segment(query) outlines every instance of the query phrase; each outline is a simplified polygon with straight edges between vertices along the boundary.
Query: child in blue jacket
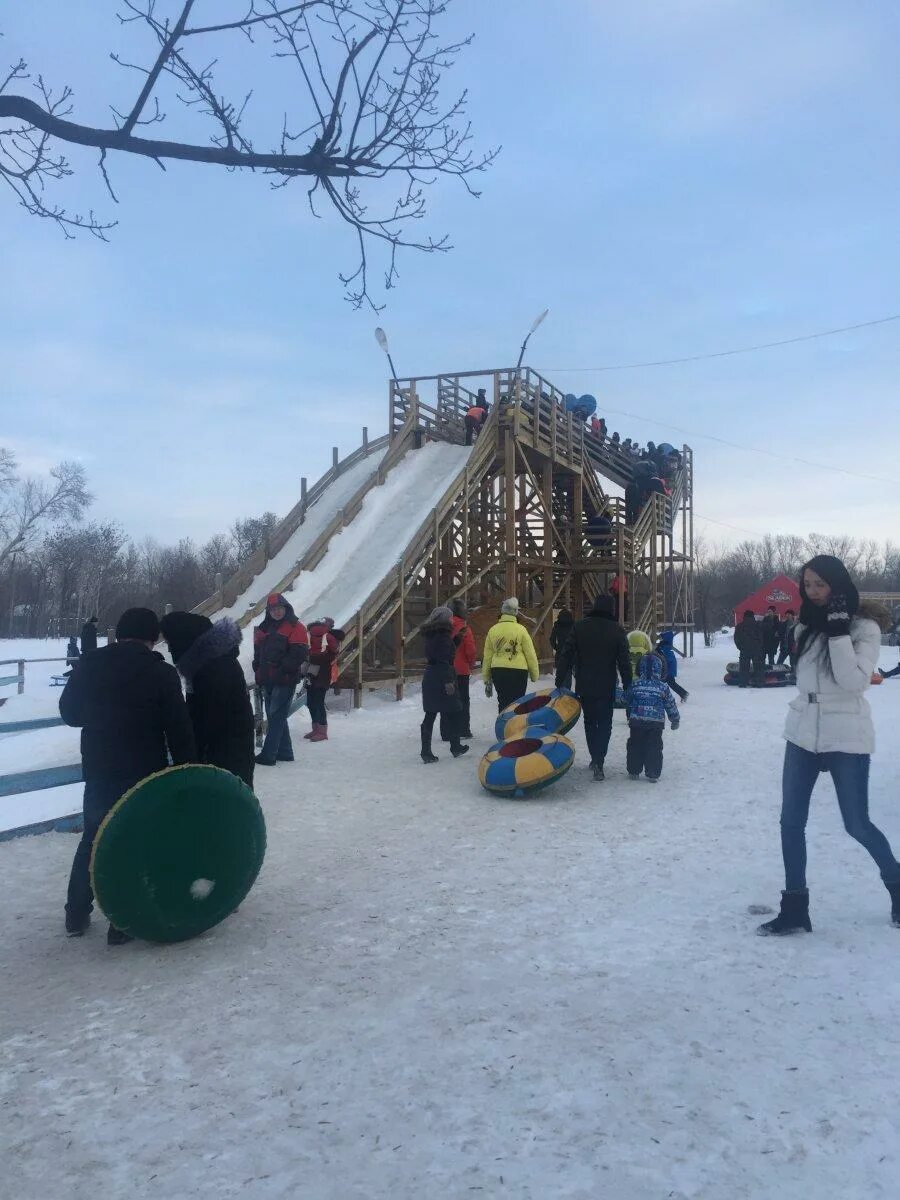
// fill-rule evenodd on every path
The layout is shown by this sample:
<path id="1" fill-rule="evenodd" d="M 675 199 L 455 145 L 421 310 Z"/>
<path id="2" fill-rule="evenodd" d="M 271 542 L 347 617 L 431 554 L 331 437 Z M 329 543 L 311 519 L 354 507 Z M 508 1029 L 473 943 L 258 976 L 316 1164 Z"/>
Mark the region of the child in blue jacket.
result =
<path id="1" fill-rule="evenodd" d="M 666 664 L 667 669 L 666 680 L 671 690 L 679 696 L 682 701 L 686 700 L 689 694 L 677 681 L 678 667 L 678 659 L 673 645 L 675 634 L 671 629 L 662 633 L 656 647 L 656 652 L 662 656 Z"/>
<path id="2" fill-rule="evenodd" d="M 626 713 L 629 723 L 630 733 L 627 745 L 627 771 L 631 780 L 636 781 L 644 771 L 649 782 L 658 782 L 663 764 L 663 732 L 667 713 L 673 730 L 678 728 L 680 720 L 679 710 L 667 684 L 663 680 L 663 663 L 659 655 L 651 653 L 641 657 L 637 677 L 625 692 Z"/>

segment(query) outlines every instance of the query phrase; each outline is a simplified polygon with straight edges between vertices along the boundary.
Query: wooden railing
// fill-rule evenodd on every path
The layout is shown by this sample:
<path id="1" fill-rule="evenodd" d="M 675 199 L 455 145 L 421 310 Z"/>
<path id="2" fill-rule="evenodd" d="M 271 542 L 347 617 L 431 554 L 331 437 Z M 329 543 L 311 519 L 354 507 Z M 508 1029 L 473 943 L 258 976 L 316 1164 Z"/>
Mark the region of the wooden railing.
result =
<path id="1" fill-rule="evenodd" d="M 371 441 L 364 435 L 363 444 L 342 460 L 338 461 L 336 450 L 333 465 L 308 491 L 302 486 L 300 500 L 279 524 L 266 543 L 258 548 L 216 592 L 194 609 L 195 613 L 210 616 L 223 609 L 232 607 L 271 560 L 280 552 L 304 521 L 307 513 L 319 500 L 333 482 L 362 460 L 387 448 L 390 440 L 388 434 Z M 343 512 L 347 512 L 357 500 L 374 483 L 375 469 L 372 475 L 344 507 Z M 310 556 L 308 551 L 302 563 L 298 563 L 275 590 L 280 590 L 298 574 Z M 260 611 L 261 607 L 257 604 L 252 612 L 245 613 L 238 621 L 243 625 Z M 336 519 L 329 523 L 329 528 L 333 533 Z M 335 527 L 340 528 L 346 521 L 341 520 Z M 321 535 L 315 545 L 322 541 Z"/>

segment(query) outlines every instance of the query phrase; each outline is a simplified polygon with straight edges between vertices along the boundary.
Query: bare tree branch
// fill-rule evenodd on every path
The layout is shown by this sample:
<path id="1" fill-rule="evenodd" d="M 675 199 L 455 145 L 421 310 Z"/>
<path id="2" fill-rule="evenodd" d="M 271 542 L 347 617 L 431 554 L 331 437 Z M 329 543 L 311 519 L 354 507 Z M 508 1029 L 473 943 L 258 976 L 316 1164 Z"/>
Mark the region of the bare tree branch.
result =
<path id="1" fill-rule="evenodd" d="M 111 106 L 118 123 L 113 129 L 86 124 L 72 117 L 72 91 L 51 92 L 40 75 L 33 79 L 23 59 L 13 65 L 0 85 L 0 176 L 30 213 L 54 220 L 67 237 L 80 228 L 104 239 L 113 223 L 69 212 L 47 200 L 48 188 L 74 174 L 66 157 L 53 149 L 57 143 L 100 150 L 99 173 L 109 195 L 115 200 L 108 172 L 107 155 L 126 154 L 151 159 L 162 167 L 174 160 L 263 173 L 280 189 L 298 178 L 310 179 L 309 200 L 320 187 L 343 222 L 354 228 L 361 253 L 356 271 L 339 275 L 353 305 L 374 304 L 369 291 L 366 246 L 383 245 L 388 256 L 384 286 L 396 282 L 396 250 L 406 247 L 432 252 L 450 249 L 448 237 L 412 236 L 412 225 L 427 218 L 427 188 L 443 176 L 456 177 L 476 197 L 471 177 L 489 168 L 498 151 L 474 155 L 470 125 L 461 120 L 467 101 L 465 92 L 445 103 L 440 96 L 444 76 L 472 38 L 441 44 L 434 30 L 452 0 L 246 0 L 245 16 L 205 25 L 188 24 L 197 0 L 120 0 L 119 21 L 124 28 L 146 29 L 156 48 L 146 67 L 113 55 L 116 63 L 145 77 L 130 108 Z M 293 112 L 286 113 L 275 131 L 247 127 L 262 120 L 252 107 L 252 85 L 238 102 L 221 93 L 215 81 L 216 60 L 195 59 L 194 51 L 213 40 L 226 46 L 241 34 L 247 64 L 265 41 L 274 59 L 297 72 Z M 140 128 L 172 124 L 167 101 L 177 100 L 209 125 L 208 141 L 138 134 Z M 391 201 L 365 185 L 397 177 L 400 187 Z M 29 83 L 37 95 L 24 94 Z"/>

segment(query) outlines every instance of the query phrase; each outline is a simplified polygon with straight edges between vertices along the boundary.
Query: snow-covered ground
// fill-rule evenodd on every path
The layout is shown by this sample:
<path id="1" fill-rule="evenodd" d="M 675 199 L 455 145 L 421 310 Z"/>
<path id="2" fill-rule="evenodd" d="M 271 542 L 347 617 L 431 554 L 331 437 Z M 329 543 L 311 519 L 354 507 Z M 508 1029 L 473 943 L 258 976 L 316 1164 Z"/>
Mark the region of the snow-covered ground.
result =
<path id="1" fill-rule="evenodd" d="M 624 728 L 618 716 L 605 785 L 590 781 L 580 729 L 577 767 L 538 800 L 491 799 L 476 783 L 477 757 L 488 746 L 494 709 L 475 684 L 473 753 L 426 768 L 418 762 L 418 701 L 372 702 L 359 713 L 333 716 L 329 743 L 299 746 L 297 764 L 258 773 L 270 845 L 259 884 L 234 917 L 196 942 L 166 948 L 140 944 L 107 950 L 100 921 L 81 942 L 62 937 L 62 900 L 75 837 L 53 833 L 0 844 L 4 953 L 0 998 L 3 1178 L 16 1200 L 185 1197 L 269 1200 L 453 1200 L 473 1196 L 534 1200 L 866 1200 L 898 1194 L 900 933 L 888 923 L 888 898 L 867 855 L 843 833 L 830 783 L 823 779 L 814 801 L 809 840 L 813 935 L 784 940 L 757 939 L 747 905 L 778 899 L 780 728 L 791 692 L 726 690 L 720 679 L 731 648 L 724 643 L 683 667 L 690 695 L 678 733 L 667 733 L 663 784 L 630 784 L 624 775 Z M 893 745 L 900 712 L 900 681 L 870 691 L 881 739 L 872 775 L 872 814 L 900 849 L 899 768 Z M 298 735 L 309 726 L 305 710 L 293 720 Z"/>

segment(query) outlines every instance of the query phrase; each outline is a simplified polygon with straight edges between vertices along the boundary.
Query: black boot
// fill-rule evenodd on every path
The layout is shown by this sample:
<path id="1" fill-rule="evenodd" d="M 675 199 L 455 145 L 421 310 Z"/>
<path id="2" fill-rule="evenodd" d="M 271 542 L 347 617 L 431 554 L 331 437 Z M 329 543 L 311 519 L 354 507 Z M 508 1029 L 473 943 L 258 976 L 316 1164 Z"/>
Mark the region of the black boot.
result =
<path id="1" fill-rule="evenodd" d="M 90 926 L 91 920 L 90 913 L 83 916 L 73 916 L 66 912 L 65 923 L 65 929 L 67 937 L 78 937 L 83 936 Z"/>
<path id="2" fill-rule="evenodd" d="M 118 946 L 126 944 L 133 940 L 133 936 L 128 934 L 121 930 L 110 924 L 107 933 L 107 946 Z"/>
<path id="3" fill-rule="evenodd" d="M 900 882 L 887 885 L 892 903 L 892 922 L 894 926 L 900 927 Z"/>
<path id="4" fill-rule="evenodd" d="M 451 742 L 451 753 L 454 758 L 460 757 L 469 751 L 469 745 L 464 745 L 458 740 Z"/>
<path id="5" fill-rule="evenodd" d="M 440 761 L 432 752 L 431 747 L 431 732 L 421 729 L 421 758 L 424 764 L 428 764 Z"/>
<path id="6" fill-rule="evenodd" d="M 782 892 L 780 912 L 776 918 L 759 926 L 756 932 L 762 936 L 781 936 L 796 933 L 801 931 L 812 932 L 809 916 L 809 892 L 805 890 L 798 892 Z"/>

